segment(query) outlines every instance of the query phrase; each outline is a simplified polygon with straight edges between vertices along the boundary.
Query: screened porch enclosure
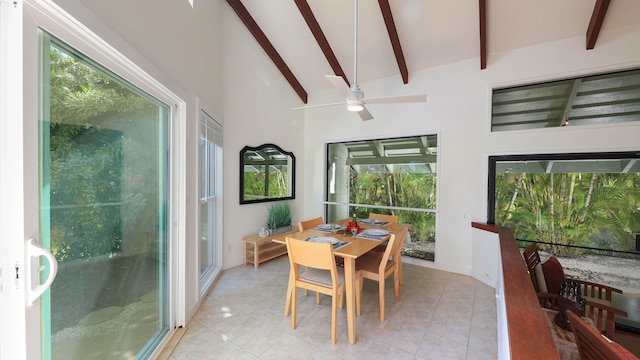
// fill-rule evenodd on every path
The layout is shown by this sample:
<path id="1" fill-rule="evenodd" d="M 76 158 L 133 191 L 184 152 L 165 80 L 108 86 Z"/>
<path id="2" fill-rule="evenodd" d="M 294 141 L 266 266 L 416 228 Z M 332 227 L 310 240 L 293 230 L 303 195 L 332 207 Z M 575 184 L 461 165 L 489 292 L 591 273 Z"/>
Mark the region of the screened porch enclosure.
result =
<path id="1" fill-rule="evenodd" d="M 544 260 L 552 255 L 557 258 L 566 270 L 567 275 L 583 280 L 601 283 L 623 290 L 624 294 L 614 294 L 613 304 L 629 313 L 627 318 L 616 317 L 616 326 L 632 328 L 634 332 L 640 332 L 640 231 L 640 156 L 633 152 L 614 153 L 585 153 L 563 154 L 511 155 L 490 157 L 489 222 L 512 228 L 521 248 L 535 242 Z"/>
<path id="2" fill-rule="evenodd" d="M 410 233 L 403 249 L 403 255 L 429 260 L 435 260 L 436 223 L 437 165 L 437 134 L 396 138 L 364 140 L 327 144 L 326 213 L 326 221 L 333 221 L 351 217 L 354 213 L 359 218 L 369 218 L 369 212 L 399 215 L 399 222 L 411 224 Z"/>

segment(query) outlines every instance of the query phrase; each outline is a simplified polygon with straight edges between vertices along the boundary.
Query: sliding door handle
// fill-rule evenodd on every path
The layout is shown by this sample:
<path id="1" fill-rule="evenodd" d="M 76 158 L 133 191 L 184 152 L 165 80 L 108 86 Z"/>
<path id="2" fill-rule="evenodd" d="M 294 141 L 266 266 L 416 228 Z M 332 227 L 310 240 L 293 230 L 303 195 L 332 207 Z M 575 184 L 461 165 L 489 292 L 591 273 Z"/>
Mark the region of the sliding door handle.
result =
<path id="1" fill-rule="evenodd" d="M 56 276 L 58 267 L 57 261 L 51 253 L 42 247 L 33 239 L 28 239 L 25 245 L 26 263 L 25 269 L 26 277 L 27 305 L 29 306 L 33 305 L 44 292 L 49 288 Z M 46 280 L 42 283 L 40 283 L 40 272 L 45 268 L 40 266 L 40 257 L 44 257 L 49 262 L 49 272 Z M 38 260 L 34 269 L 32 262 L 33 260 Z M 34 279 L 36 283 L 34 287 Z"/>

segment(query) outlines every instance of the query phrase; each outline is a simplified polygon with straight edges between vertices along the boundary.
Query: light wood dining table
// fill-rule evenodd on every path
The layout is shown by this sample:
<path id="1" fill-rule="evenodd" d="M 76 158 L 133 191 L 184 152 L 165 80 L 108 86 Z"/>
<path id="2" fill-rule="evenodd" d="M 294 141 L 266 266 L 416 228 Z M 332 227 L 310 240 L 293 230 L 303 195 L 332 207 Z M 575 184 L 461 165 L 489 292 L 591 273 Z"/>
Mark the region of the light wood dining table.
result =
<path id="1" fill-rule="evenodd" d="M 277 237 L 271 240 L 280 243 L 285 243 L 285 237 L 290 237 L 299 240 L 306 240 L 313 236 L 330 236 L 342 241 L 348 241 L 350 244 L 334 250 L 334 255 L 343 258 L 344 262 L 345 285 L 347 313 L 347 322 L 349 343 L 354 344 L 356 341 L 356 324 L 355 320 L 356 316 L 355 305 L 356 284 L 355 273 L 355 262 L 357 258 L 365 254 L 384 242 L 389 239 L 390 235 L 381 240 L 377 240 L 338 234 L 335 232 L 329 233 L 319 230 L 309 229 L 302 231 L 293 233 L 285 234 L 281 237 Z M 364 230 L 371 228 L 387 230 L 391 233 L 400 232 L 406 224 L 391 224 L 384 226 L 380 226 L 372 224 L 364 224 L 359 222 L 358 224 Z M 293 274 L 290 274 L 284 312 L 285 316 L 289 316 L 291 308 L 291 299 L 294 283 Z M 333 223 L 343 225 L 342 229 L 346 226 L 351 219 L 344 219 Z"/>

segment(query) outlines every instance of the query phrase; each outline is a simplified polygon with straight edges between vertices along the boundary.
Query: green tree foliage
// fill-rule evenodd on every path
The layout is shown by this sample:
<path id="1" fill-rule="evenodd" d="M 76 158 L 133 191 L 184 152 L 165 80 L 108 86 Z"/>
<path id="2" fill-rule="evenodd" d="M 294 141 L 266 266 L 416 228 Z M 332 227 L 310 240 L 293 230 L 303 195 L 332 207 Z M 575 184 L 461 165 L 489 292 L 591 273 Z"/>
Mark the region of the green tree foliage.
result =
<path id="1" fill-rule="evenodd" d="M 129 212 L 142 209 L 145 201 L 143 196 L 133 193 L 123 194 L 123 148 L 135 146 L 118 131 L 99 125 L 114 116 L 126 113 L 133 114 L 149 108 L 148 102 L 118 82 L 55 47 L 51 47 L 49 54 L 49 122 L 44 121 L 42 126 L 48 126 L 48 139 L 49 173 L 51 216 L 50 221 L 51 245 L 52 253 L 61 261 L 115 254 L 122 250 L 122 222 L 128 217 L 122 206 L 123 201 L 132 204 L 126 207 Z"/>
<path id="2" fill-rule="evenodd" d="M 507 173 L 496 175 L 496 213 L 495 218 L 496 224 L 512 227 L 517 238 L 551 243 L 561 245 L 573 245 L 612 250 L 633 251 L 635 247 L 635 234 L 640 233 L 640 216 L 638 209 L 640 202 L 640 174 L 565 173 L 550 174 L 542 173 L 529 173 L 513 174 Z M 560 254 L 575 253 L 579 251 L 566 247 L 554 247 L 553 252 Z"/>
<path id="3" fill-rule="evenodd" d="M 275 166 L 270 166 L 270 171 L 267 179 L 267 173 L 263 171 L 245 171 L 244 176 L 244 194 L 246 199 L 261 199 L 266 197 L 271 198 L 280 198 L 287 197 L 289 192 L 287 185 L 287 172 Z M 252 170 L 256 166 L 251 166 Z"/>
<path id="4" fill-rule="evenodd" d="M 424 209 L 436 209 L 436 174 L 404 173 L 364 173 L 351 170 L 349 202 L 363 204 Z M 411 231 L 412 241 L 435 241 L 435 214 L 429 212 L 402 210 L 392 210 L 365 208 L 356 208 L 355 212 L 358 218 L 367 218 L 370 212 L 398 215 L 400 222 L 412 224 Z"/>

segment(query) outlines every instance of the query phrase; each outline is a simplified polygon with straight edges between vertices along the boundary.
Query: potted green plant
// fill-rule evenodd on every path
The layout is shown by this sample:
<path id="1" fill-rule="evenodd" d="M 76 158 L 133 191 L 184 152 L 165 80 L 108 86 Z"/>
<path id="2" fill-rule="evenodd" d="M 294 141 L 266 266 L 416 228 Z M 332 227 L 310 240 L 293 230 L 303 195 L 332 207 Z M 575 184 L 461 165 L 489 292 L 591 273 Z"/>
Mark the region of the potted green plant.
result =
<path id="1" fill-rule="evenodd" d="M 267 216 L 267 225 L 270 231 L 270 235 L 274 235 L 290 231 L 292 230 L 291 221 L 291 208 L 289 202 L 276 202 L 278 203 L 273 203 L 269 206 Z"/>

